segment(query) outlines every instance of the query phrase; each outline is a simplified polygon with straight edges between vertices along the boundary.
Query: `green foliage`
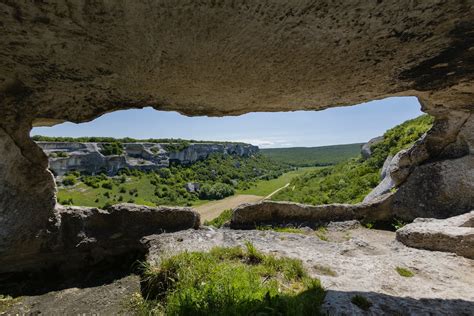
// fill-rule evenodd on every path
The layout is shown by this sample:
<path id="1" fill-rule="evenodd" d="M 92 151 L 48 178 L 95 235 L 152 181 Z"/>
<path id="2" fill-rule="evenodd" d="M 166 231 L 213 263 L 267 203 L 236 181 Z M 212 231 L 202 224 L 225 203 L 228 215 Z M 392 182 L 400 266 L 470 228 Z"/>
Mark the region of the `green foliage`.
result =
<path id="1" fill-rule="evenodd" d="M 239 247 L 228 248 L 216 247 L 207 253 L 201 252 L 185 252 L 163 260 L 159 266 L 145 264 L 142 276 L 142 288 L 143 296 L 134 296 L 131 301 L 130 308 L 139 315 L 264 315 L 272 314 L 285 315 L 318 315 L 325 293 L 320 284 L 319 280 L 310 278 L 299 259 L 279 258 L 261 253 L 251 244 L 247 242 L 245 251 Z"/>
<path id="2" fill-rule="evenodd" d="M 380 171 L 386 158 L 411 145 L 418 139 L 432 126 L 433 118 L 427 115 L 423 115 L 415 119 L 407 121 L 387 131 L 384 135 L 384 140 L 379 144 L 372 146 L 372 156 L 366 160 L 359 158 L 353 158 L 333 166 L 322 168 L 305 174 L 292 180 L 288 188 L 282 190 L 272 197 L 273 200 L 284 200 L 317 205 L 321 204 L 340 203 L 356 203 L 361 202 L 366 195 L 375 187 L 380 183 Z"/>
<path id="3" fill-rule="evenodd" d="M 87 175 L 81 175 L 77 178 L 79 183 L 73 187 L 60 188 L 58 194 L 61 199 L 72 198 L 77 205 L 101 207 L 104 202 L 117 203 L 123 201 L 129 201 L 133 200 L 138 204 L 153 206 L 158 205 L 172 205 L 191 206 L 210 199 L 220 199 L 233 194 L 245 187 L 253 187 L 256 183 L 260 184 L 266 181 L 261 179 L 269 175 L 273 177 L 281 174 L 289 170 L 288 165 L 274 162 L 260 154 L 250 157 L 241 157 L 234 155 L 213 154 L 206 159 L 187 166 L 173 164 L 168 168 L 159 169 L 155 171 L 145 172 L 135 169 L 122 169 L 117 176 L 113 177 L 102 174 L 93 176 Z M 189 182 L 201 184 L 201 192 L 186 192 L 185 185 Z M 105 200 L 96 201 L 98 196 L 106 196 Z"/>
<path id="4" fill-rule="evenodd" d="M 64 177 L 62 181 L 62 184 L 66 186 L 71 186 L 76 184 L 77 183 L 77 179 L 76 176 L 72 175 L 68 175 Z"/>
<path id="5" fill-rule="evenodd" d="M 58 199 L 59 204 L 66 205 L 73 205 L 74 203 L 73 199 L 71 198 L 66 199 L 62 200 Z"/>
<path id="6" fill-rule="evenodd" d="M 212 185 L 206 184 L 205 184 L 201 187 L 200 191 L 199 196 L 202 199 L 212 200 L 217 199 L 222 199 L 226 197 L 234 194 L 234 190 L 233 187 L 227 184 L 221 183 L 216 183 Z"/>
<path id="7" fill-rule="evenodd" d="M 294 166 L 302 167 L 319 166 L 324 166 L 333 165 L 359 155 L 362 145 L 360 142 L 355 144 L 351 144 L 315 147 L 304 147 L 282 148 L 261 149 L 261 153 L 275 161 L 288 163 Z"/>
<path id="8" fill-rule="evenodd" d="M 123 153 L 123 148 L 121 143 L 115 142 L 111 142 L 113 143 L 105 143 L 101 144 L 102 148 L 100 150 L 101 153 L 106 156 L 115 155 L 122 155 Z"/>
<path id="9" fill-rule="evenodd" d="M 233 214 L 233 210 L 231 209 L 226 209 L 217 217 L 210 221 L 206 221 L 205 220 L 204 225 L 209 226 L 214 226 L 214 227 L 218 228 L 222 227 L 225 223 L 230 222 L 231 219 Z"/>
<path id="10" fill-rule="evenodd" d="M 59 151 L 57 152 L 53 152 L 49 154 L 51 156 L 49 157 L 58 158 L 65 158 L 69 156 L 69 154 L 65 152 Z"/>
<path id="11" fill-rule="evenodd" d="M 405 226 L 407 223 L 402 220 L 397 218 L 393 218 L 393 222 L 392 225 L 395 230 L 397 230 Z"/>
<path id="12" fill-rule="evenodd" d="M 178 152 L 183 150 L 189 147 L 190 143 L 188 141 L 184 141 L 184 140 L 179 142 L 173 143 L 171 143 L 164 145 L 164 149 L 169 152 Z"/>
<path id="13" fill-rule="evenodd" d="M 368 299 L 361 295 L 356 295 L 351 298 L 351 302 L 355 305 L 359 307 L 361 309 L 365 311 L 369 310 L 370 308 L 373 304 Z"/>
<path id="14" fill-rule="evenodd" d="M 103 188 L 110 190 L 113 188 L 113 185 L 111 181 L 105 181 L 107 182 L 103 182 L 101 186 Z"/>
<path id="15" fill-rule="evenodd" d="M 396 267 L 396 269 L 395 269 L 400 276 L 407 277 L 413 277 L 414 275 L 414 273 L 408 269 L 406 268 L 400 267 Z"/>

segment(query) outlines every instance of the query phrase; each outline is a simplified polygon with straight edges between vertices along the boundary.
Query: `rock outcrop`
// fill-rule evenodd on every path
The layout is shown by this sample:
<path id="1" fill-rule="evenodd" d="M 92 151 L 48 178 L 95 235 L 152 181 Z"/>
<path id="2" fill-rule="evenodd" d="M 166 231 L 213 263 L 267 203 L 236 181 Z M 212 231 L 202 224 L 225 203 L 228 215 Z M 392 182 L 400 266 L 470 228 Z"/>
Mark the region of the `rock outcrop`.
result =
<path id="1" fill-rule="evenodd" d="M 199 160 L 207 158 L 210 154 L 217 153 L 248 157 L 258 152 L 258 147 L 249 144 L 239 143 L 192 143 L 179 150 L 168 150 L 167 147 L 171 144 L 159 143 L 129 143 L 121 144 L 123 148 L 123 154 L 106 156 L 101 153 L 105 143 L 56 142 L 37 142 L 49 157 L 49 167 L 55 175 L 61 176 L 70 171 L 79 171 L 91 174 L 96 174 L 103 172 L 113 176 L 122 169 L 154 170 L 170 166 L 170 162 L 176 162 L 182 164 L 191 164 Z"/>
<path id="2" fill-rule="evenodd" d="M 335 204 L 314 206 L 290 202 L 270 201 L 265 201 L 254 203 L 244 204 L 234 209 L 230 225 L 234 229 L 251 229 L 263 225 L 286 225 L 291 224 L 295 226 L 299 226 L 303 225 L 313 227 L 326 224 L 332 221 L 341 221 L 356 220 L 372 222 L 373 221 L 389 221 L 393 215 L 390 208 L 391 196 L 387 195 L 374 200 L 369 203 L 363 203 L 354 205 L 346 204 Z"/>
<path id="3" fill-rule="evenodd" d="M 403 227 L 397 231 L 397 239 L 404 244 L 411 247 L 436 251 L 451 252 L 474 260 L 474 211 L 470 211 L 472 212 L 442 220 L 429 218 L 417 218 L 414 222 Z"/>
<path id="4" fill-rule="evenodd" d="M 42 237 L 41 254 L 33 254 L 23 253 L 1 258 L 8 264 L 0 266 L 0 277 L 19 271 L 37 271 L 49 267 L 56 267 L 64 272 L 87 269 L 106 259 L 145 251 L 139 242 L 141 238 L 148 235 L 193 228 L 198 228 L 200 224 L 200 215 L 191 208 L 173 207 L 150 207 L 124 203 L 111 206 L 104 210 L 100 209 L 87 207 L 59 206 L 56 209 L 58 216 L 57 225 L 49 231 L 47 236 Z M 18 260 L 19 256 L 23 260 Z"/>
<path id="5" fill-rule="evenodd" d="M 192 231 L 181 231 L 176 233 L 145 237 L 143 241 L 150 251 L 146 260 L 150 263 L 159 262 L 163 256 L 167 256 L 186 251 L 207 251 L 215 246 L 226 247 L 244 246 L 245 241 L 251 242 L 258 250 L 273 255 L 300 259 L 311 276 L 319 278 L 326 291 L 322 315 L 471 315 L 474 305 L 474 294 L 471 289 L 474 285 L 474 271 L 471 260 L 440 252 L 434 252 L 407 247 L 395 241 L 393 232 L 366 229 L 357 227 L 341 229 L 333 229 L 331 224 L 327 230 L 325 240 L 321 240 L 314 232 L 308 231 L 300 234 L 282 233 L 271 231 L 215 229 Z M 366 313 L 350 302 L 353 295 L 362 295 L 374 304 Z M 415 272 L 415 277 L 405 279 L 396 272 L 395 267 L 403 267 Z"/>
<path id="6" fill-rule="evenodd" d="M 390 175 L 400 188 L 394 196 L 397 207 L 410 218 L 410 211 L 415 209 L 441 217 L 468 211 L 473 196 L 471 172 L 465 172 L 461 181 L 452 181 L 449 177 L 458 175 L 455 170 L 468 170 L 473 156 L 472 136 L 474 132 L 472 121 L 474 90 L 474 7 L 470 1 L 295 1 L 268 2 L 230 1 L 82 1 L 4 1 L 0 3 L 0 41 L 2 49 L 0 60 L 0 147 L 2 159 L 0 163 L 0 266 L 5 266 L 6 258 L 41 252 L 41 246 L 60 217 L 55 206 L 55 188 L 53 176 L 47 171 L 48 159 L 28 136 L 32 126 L 53 125 L 64 121 L 85 122 L 112 111 L 150 106 L 160 110 L 173 110 L 190 115 L 234 115 L 258 111 L 316 110 L 335 106 L 350 105 L 391 96 L 416 95 L 422 104 L 422 110 L 436 117 L 435 124 L 424 140 L 400 157 L 399 168 Z M 430 197 L 426 191 L 432 189 L 418 184 L 434 181 L 439 198 Z M 402 189 L 406 183 L 415 191 L 407 192 Z"/>
<path id="7" fill-rule="evenodd" d="M 371 156 L 372 152 L 371 147 L 382 142 L 384 139 L 384 137 L 383 136 L 379 136 L 374 138 L 373 138 L 366 143 L 361 147 L 361 154 L 363 158 L 363 159 L 367 159 Z"/>

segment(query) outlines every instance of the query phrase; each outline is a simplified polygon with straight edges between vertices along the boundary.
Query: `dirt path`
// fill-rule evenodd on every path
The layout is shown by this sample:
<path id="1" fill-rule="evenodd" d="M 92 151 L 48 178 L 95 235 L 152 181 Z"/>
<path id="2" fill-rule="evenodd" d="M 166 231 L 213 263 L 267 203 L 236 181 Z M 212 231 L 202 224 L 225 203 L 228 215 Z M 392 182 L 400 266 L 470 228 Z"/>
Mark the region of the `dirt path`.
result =
<path id="1" fill-rule="evenodd" d="M 272 197 L 270 196 L 272 196 L 281 190 L 289 186 L 290 183 L 287 183 L 287 184 L 279 188 L 268 195 L 263 199 L 268 199 Z"/>
<path id="2" fill-rule="evenodd" d="M 241 204 L 256 202 L 269 198 L 281 190 L 289 186 L 290 183 L 287 184 L 279 188 L 271 193 L 265 197 L 254 195 L 247 195 L 243 194 L 239 195 L 235 195 L 221 200 L 210 202 L 194 208 L 197 211 L 201 214 L 201 222 L 204 222 L 206 220 L 211 220 L 215 218 L 220 215 L 223 210 L 235 208 Z"/>
<path id="3" fill-rule="evenodd" d="M 235 195 L 221 200 L 210 202 L 206 204 L 193 208 L 201 214 L 201 222 L 204 222 L 206 220 L 211 220 L 220 215 L 221 212 L 227 209 L 235 208 L 241 204 L 255 202 L 262 200 L 263 198 L 262 196 L 250 195 Z"/>

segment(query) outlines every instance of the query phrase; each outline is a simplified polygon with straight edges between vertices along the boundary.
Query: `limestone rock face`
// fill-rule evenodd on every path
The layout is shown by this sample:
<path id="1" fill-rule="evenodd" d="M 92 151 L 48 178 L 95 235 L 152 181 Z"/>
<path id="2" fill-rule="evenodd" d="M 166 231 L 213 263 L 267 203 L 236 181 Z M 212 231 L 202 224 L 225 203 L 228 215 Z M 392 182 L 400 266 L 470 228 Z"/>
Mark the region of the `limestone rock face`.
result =
<path id="1" fill-rule="evenodd" d="M 368 159 L 371 155 L 372 154 L 371 149 L 371 147 L 383 141 L 384 137 L 383 136 L 379 136 L 370 140 L 362 146 L 361 150 L 361 154 L 364 159 Z"/>
<path id="2" fill-rule="evenodd" d="M 411 247 L 436 251 L 452 252 L 468 258 L 474 259 L 474 211 L 470 211 L 472 212 L 442 220 L 426 218 L 418 218 L 412 223 L 405 226 L 397 231 L 397 239 L 406 245 Z"/>
<path id="3" fill-rule="evenodd" d="M 436 117 L 434 126 L 424 139 L 400 157 L 399 168 L 390 174 L 398 186 L 432 179 L 429 173 L 433 168 L 439 174 L 441 199 L 433 199 L 423 210 L 430 214 L 438 209 L 442 215 L 449 204 L 462 213 L 472 201 L 473 191 L 452 196 L 462 201 L 450 201 L 448 193 L 472 187 L 472 173 L 464 173 L 461 184 L 446 179 L 458 173 L 443 168 L 468 168 L 473 154 L 472 143 L 473 123 L 469 118 L 473 112 L 474 86 L 474 7 L 470 1 L 295 1 L 145 1 L 79 1 L 4 1 L 0 3 L 0 42 L 2 49 L 0 60 L 0 236 L 0 267 L 15 254 L 19 262 L 24 254 L 40 250 L 48 234 L 57 227 L 58 213 L 55 209 L 55 181 L 47 169 L 47 158 L 28 137 L 32 126 L 53 125 L 64 121 L 83 122 L 115 110 L 150 106 L 160 110 L 173 110 L 190 115 L 233 115 L 258 111 L 315 110 L 358 103 L 391 96 L 413 95 L 419 97 L 424 111 Z M 402 193 L 400 205 L 403 213 L 426 193 L 420 186 L 416 194 Z M 414 173 L 423 164 L 431 164 L 422 172 Z M 439 209 L 436 201 L 443 203 Z"/>
<path id="4" fill-rule="evenodd" d="M 113 176 L 121 169 L 155 170 L 160 168 L 169 167 L 171 160 L 183 164 L 190 164 L 202 159 L 206 158 L 213 153 L 218 153 L 235 155 L 248 157 L 258 152 L 258 147 L 247 144 L 236 143 L 222 144 L 205 143 L 191 144 L 180 150 L 176 151 L 167 151 L 167 144 L 153 143 L 127 143 L 123 144 L 124 153 L 120 155 L 104 156 L 101 151 L 105 145 L 102 143 L 57 142 L 38 142 L 38 144 L 45 152 L 49 157 L 49 167 L 57 176 L 61 176 L 70 171 L 78 170 L 92 174 L 96 174 L 103 172 Z M 57 156 L 60 152 L 64 157 Z"/>
<path id="5" fill-rule="evenodd" d="M 42 246 L 41 253 L 28 257 L 24 254 L 25 259 L 19 262 L 16 257 L 6 258 L 8 263 L 0 267 L 0 273 L 5 273 L 26 270 L 40 270 L 44 267 L 49 267 L 55 265 L 60 265 L 66 270 L 82 269 L 88 266 L 92 266 L 107 258 L 124 254 L 142 251 L 140 240 L 144 236 L 166 232 L 171 232 L 184 229 L 198 228 L 200 224 L 200 215 L 190 208 L 172 207 L 159 207 L 155 208 L 124 203 L 111 206 L 104 210 L 95 208 L 58 206 L 56 210 L 58 214 L 58 224 L 55 230 L 50 232 L 46 241 Z"/>
<path id="6" fill-rule="evenodd" d="M 393 204 L 396 213 L 402 218 L 410 220 L 416 217 L 423 217 L 444 218 L 464 213 L 470 210 L 474 205 L 474 156 L 469 155 L 462 158 L 440 161 L 422 165 L 418 167 L 411 173 L 406 182 L 402 184 L 394 195 Z"/>
<path id="7" fill-rule="evenodd" d="M 382 221 L 390 219 L 392 215 L 389 207 L 391 200 L 391 195 L 385 195 L 373 200 L 369 203 L 362 203 L 357 205 L 343 204 L 337 204 L 313 206 L 290 202 L 265 201 L 254 203 L 244 204 L 234 209 L 232 219 L 230 224 L 232 228 L 239 229 L 243 229 L 254 228 L 259 225 L 292 224 L 296 226 L 307 225 L 305 226 L 313 227 L 333 221 L 362 220 L 373 221 L 378 220 Z"/>

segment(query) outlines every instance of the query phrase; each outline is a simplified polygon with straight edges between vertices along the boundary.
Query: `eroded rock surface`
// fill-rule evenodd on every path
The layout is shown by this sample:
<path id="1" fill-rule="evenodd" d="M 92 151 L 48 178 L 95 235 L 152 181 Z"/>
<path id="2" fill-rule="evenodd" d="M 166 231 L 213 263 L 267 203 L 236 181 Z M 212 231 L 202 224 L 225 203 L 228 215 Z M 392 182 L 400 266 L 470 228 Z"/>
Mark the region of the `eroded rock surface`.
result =
<path id="1" fill-rule="evenodd" d="M 397 240 L 411 247 L 437 251 L 451 252 L 474 260 L 474 211 L 465 214 L 445 219 L 418 218 L 412 223 L 405 226 L 397 231 Z"/>
<path id="2" fill-rule="evenodd" d="M 143 255 L 145 250 L 139 242 L 141 238 L 148 235 L 200 227 L 200 215 L 190 208 L 172 207 L 150 207 L 124 203 L 111 206 L 104 210 L 95 208 L 57 206 L 59 220 L 55 231 L 51 231 L 48 237 L 42 245 L 41 253 L 37 254 L 22 253 L 11 257 L 3 258 L 8 264 L 0 266 L 0 280 L 5 275 L 19 271 L 40 271 L 46 268 L 56 267 L 56 273 L 67 273 L 86 269 L 114 257 Z M 9 285 L 5 283 L 1 285 L 3 290 Z M 20 255 L 22 260 L 17 260 Z"/>
<path id="3" fill-rule="evenodd" d="M 302 234 L 293 234 L 251 230 L 239 231 L 223 229 L 217 230 L 182 231 L 176 233 L 145 237 L 143 241 L 149 249 L 148 262 L 159 262 L 162 257 L 172 255 L 184 251 L 206 251 L 215 246 L 243 246 L 245 241 L 251 241 L 258 250 L 279 256 L 286 256 L 300 259 L 313 277 L 320 278 L 327 293 L 323 309 L 330 315 L 368 315 L 350 302 L 353 295 L 362 295 L 374 304 L 367 313 L 374 315 L 400 314 L 407 315 L 471 315 L 474 308 L 474 294 L 471 290 L 474 285 L 474 261 L 450 254 L 409 248 L 395 240 L 395 233 L 384 231 L 370 230 L 351 225 L 347 228 L 341 229 L 340 225 L 329 225 L 326 237 L 329 241 L 323 241 L 312 233 Z M 395 271 L 398 266 L 411 270 L 415 275 L 410 278 L 402 277 Z"/>
<path id="4" fill-rule="evenodd" d="M 122 144 L 123 150 L 123 154 L 106 156 L 102 154 L 104 143 L 57 142 L 36 142 L 49 157 L 49 167 L 57 176 L 61 176 L 70 171 L 79 171 L 94 174 L 104 172 L 114 176 L 119 170 L 124 169 L 154 170 L 170 166 L 170 160 L 182 164 L 190 164 L 203 159 L 214 153 L 218 153 L 248 157 L 258 152 L 258 147 L 249 144 L 237 143 L 191 143 L 178 150 L 171 150 L 166 146 L 171 146 L 176 144 L 154 143 L 126 143 Z"/>
<path id="5" fill-rule="evenodd" d="M 244 204 L 234 209 L 230 226 L 235 229 L 248 228 L 254 228 L 260 225 L 277 225 L 281 224 L 286 225 L 291 224 L 296 226 L 305 225 L 313 227 L 333 221 L 337 221 L 360 220 L 365 221 L 387 221 L 391 219 L 393 215 L 390 208 L 392 196 L 386 195 L 367 203 L 362 203 L 354 205 L 348 204 L 335 204 L 314 206 L 291 202 L 271 201 L 264 200 L 260 202 Z"/>

